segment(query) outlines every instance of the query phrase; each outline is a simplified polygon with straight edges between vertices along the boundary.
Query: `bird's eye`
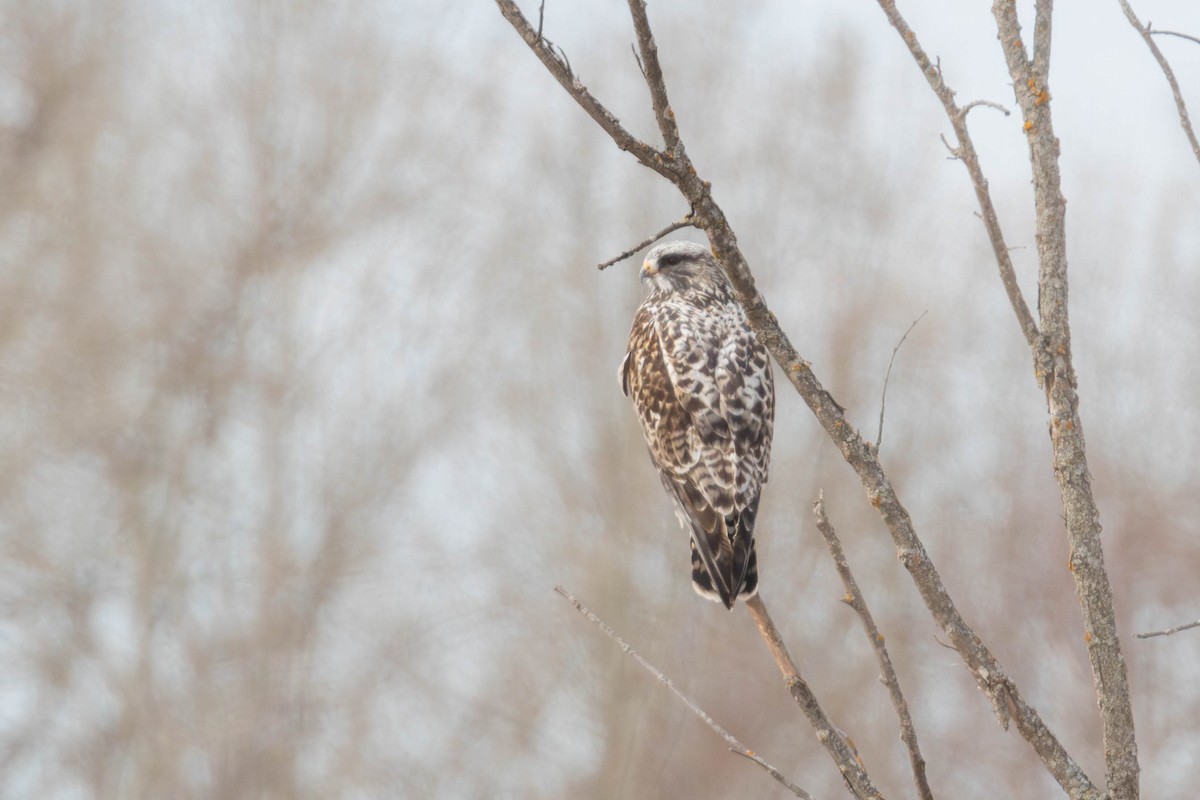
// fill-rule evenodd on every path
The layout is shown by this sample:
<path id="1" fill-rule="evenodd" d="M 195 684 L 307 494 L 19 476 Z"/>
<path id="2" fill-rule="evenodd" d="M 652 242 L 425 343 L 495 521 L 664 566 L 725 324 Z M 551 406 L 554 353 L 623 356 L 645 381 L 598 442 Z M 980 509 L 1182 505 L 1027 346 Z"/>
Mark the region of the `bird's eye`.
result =
<path id="1" fill-rule="evenodd" d="M 659 260 L 659 267 L 670 267 L 681 263 L 684 259 L 683 254 L 677 253 L 672 253 L 662 256 Z"/>

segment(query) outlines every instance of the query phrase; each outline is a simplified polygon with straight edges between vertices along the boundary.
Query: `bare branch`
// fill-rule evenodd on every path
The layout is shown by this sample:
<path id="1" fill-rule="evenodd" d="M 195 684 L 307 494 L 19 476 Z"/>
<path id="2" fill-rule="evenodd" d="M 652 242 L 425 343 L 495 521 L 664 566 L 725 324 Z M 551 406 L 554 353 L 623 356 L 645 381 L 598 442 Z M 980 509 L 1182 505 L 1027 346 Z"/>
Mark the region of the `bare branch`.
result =
<path id="1" fill-rule="evenodd" d="M 564 58 L 560 59 L 548 42 L 534 29 L 513 0 L 496 0 L 501 13 L 510 23 L 551 74 L 602 129 L 606 131 L 620 149 L 631 153 L 644 165 L 673 181 L 675 177 L 662 153 L 629 133 L 612 113 L 598 101 L 582 83 L 574 76 Z"/>
<path id="2" fill-rule="evenodd" d="M 882 635 L 877 627 L 848 565 L 839 539 L 825 512 L 822 492 L 813 508 L 816 524 L 826 543 L 846 590 L 846 596 L 842 599 L 859 615 L 877 659 L 881 673 L 881 679 L 887 688 L 899 718 L 901 730 L 901 738 L 908 751 L 918 795 L 923 800 L 933 800 L 933 796 L 927 781 L 925 763 L 920 751 L 907 702 L 903 695 Z"/>
<path id="3" fill-rule="evenodd" d="M 761 592 L 746 601 L 745 605 L 756 623 L 784 678 L 788 691 L 807 717 L 815 730 L 817 738 L 833 758 L 853 794 L 859 799 L 876 798 L 882 800 L 882 796 L 875 788 L 844 734 L 830 721 L 806 682 L 800 674 L 780 634 L 761 599 Z"/>
<path id="4" fill-rule="evenodd" d="M 1200 43 L 1200 39 L 1184 34 L 1165 31 L 1152 31 L 1149 24 L 1143 26 L 1127 0 L 1117 0 L 1130 24 L 1138 31 L 1163 72 L 1171 89 L 1179 116 L 1181 126 L 1196 158 L 1200 163 L 1200 143 L 1192 126 L 1184 100 L 1173 70 L 1152 37 L 1155 34 L 1173 35 Z"/>
<path id="5" fill-rule="evenodd" d="M 666 146 L 666 153 L 672 157 L 680 159 L 685 158 L 683 146 L 673 111 L 670 107 L 665 82 L 658 57 L 657 49 L 647 16 L 645 0 L 629 0 L 629 6 L 633 21 L 642 58 L 638 65 L 644 66 L 643 73 L 650 92 L 655 116 Z"/>
<path id="6" fill-rule="evenodd" d="M 1103 728 L 1108 793 L 1115 800 L 1137 799 L 1139 769 L 1133 717 L 1125 665 L 1117 631 L 1111 586 L 1105 569 L 1099 515 L 1091 487 L 1072 356 L 1068 304 L 1068 277 L 1065 228 L 1065 205 L 1058 162 L 1060 144 L 1054 133 L 1048 82 L 1051 0 L 1038 0 L 1033 64 L 1026 57 L 1015 6 L 1010 0 L 994 0 L 993 13 L 1015 94 L 1023 113 L 1029 147 L 1036 216 L 1036 240 L 1039 259 L 1039 315 L 1045 343 L 1034 348 L 1035 361 L 1044 367 L 1043 382 L 1047 400 L 1054 472 L 1060 488 L 1070 555 L 1069 564 L 1083 616 L 1084 631 Z"/>
<path id="7" fill-rule="evenodd" d="M 1171 628 L 1163 630 L 1137 634 L 1137 639 L 1146 639 L 1159 636 L 1169 636 L 1179 632 L 1195 628 L 1200 627 L 1200 619 L 1196 621 Z"/>
<path id="8" fill-rule="evenodd" d="M 888 367 L 885 374 L 885 379 L 881 395 L 881 406 L 879 418 L 879 424 L 875 447 L 877 452 L 881 446 L 886 396 L 886 392 L 891 370 L 898 351 L 908 336 L 923 317 L 927 314 L 927 310 L 922 312 L 913 322 L 905 332 L 897 343 L 892 352 Z"/>
<path id="9" fill-rule="evenodd" d="M 555 591 L 566 599 L 582 614 L 618 644 L 620 648 L 640 665 L 654 675 L 659 682 L 667 688 L 715 732 L 724 739 L 730 747 L 731 751 L 752 761 L 793 792 L 795 796 L 809 800 L 813 800 L 812 796 L 788 780 L 781 772 L 745 746 L 730 733 L 709 716 L 697 703 L 680 691 L 666 675 L 640 655 L 609 626 L 561 586 L 555 586 Z"/>
<path id="10" fill-rule="evenodd" d="M 645 68 L 635 46 L 631 42 L 630 48 L 641 73 L 644 79 L 647 79 Z"/>
<path id="11" fill-rule="evenodd" d="M 973 109 L 980 106 L 991 108 L 1000 111 L 1007 117 L 1011 113 L 1007 108 L 1000 104 L 991 101 L 983 100 L 975 100 L 962 107 L 957 114 L 961 117 L 965 119 L 966 115 Z"/>
<path id="12" fill-rule="evenodd" d="M 541 0 L 539 11 L 537 33 L 537 37 L 540 41 L 542 39 L 545 4 L 545 0 Z"/>
<path id="13" fill-rule="evenodd" d="M 674 231 L 686 227 L 696 227 L 696 221 L 690 214 L 679 220 L 672 223 L 636 245 L 632 248 L 609 260 L 598 265 L 598 269 L 603 270 L 633 255 L 642 249 Z"/>
<path id="14" fill-rule="evenodd" d="M 898 554 L 932 615 L 966 663 L 1003 726 L 1012 718 L 1051 772 L 1072 798 L 1095 800 L 1103 796 L 1044 723 L 1036 709 L 1029 705 L 958 611 L 915 531 L 910 516 L 897 496 L 872 447 L 846 419 L 843 407 L 826 391 L 808 363 L 799 354 L 756 288 L 754 279 L 727 218 L 712 196 L 710 183 L 702 179 L 682 150 L 677 160 L 660 164 L 656 171 L 668 178 L 690 204 L 698 227 L 704 230 L 743 307 L 756 336 L 765 346 L 862 483 L 870 503 L 876 507 L 897 548 Z M 977 160 L 961 125 L 962 144 L 969 148 L 971 171 L 1006 288 L 1031 342 L 1039 342 L 1037 329 L 1021 296 Z M 945 95 L 952 118 L 958 111 L 938 72 L 918 46 L 912 51 L 930 80 Z M 879 0 L 893 22 L 915 45 L 915 38 L 896 12 L 892 0 Z M 605 127 L 619 147 L 625 140 Z M 503 11 L 512 5 L 510 0 L 496 0 Z M 747 604 L 753 614 L 761 606 L 753 600 Z M 768 629 L 756 618 L 770 645 Z M 560 79 L 565 88 L 578 98 L 571 86 Z M 542 61 L 554 73 L 554 61 Z M 515 21 L 518 32 L 525 30 Z"/>
<path id="15" fill-rule="evenodd" d="M 1009 253 L 980 163 L 966 124 L 967 111 L 979 104 L 999 108 L 1007 114 L 1007 109 L 985 101 L 975 101 L 960 110 L 954 99 L 954 93 L 945 83 L 939 59 L 937 66 L 932 63 L 920 44 L 916 36 L 896 7 L 895 0 L 878 0 L 879 5 L 908 48 L 919 68 L 945 109 L 959 143 L 958 148 L 951 148 L 953 154 L 963 162 L 969 173 L 980 208 L 982 217 L 1008 298 L 1028 343 L 1032 349 L 1041 345 L 1038 328 L 1020 289 Z"/>
<path id="16" fill-rule="evenodd" d="M 1150 23 L 1147 23 L 1145 31 L 1151 35 L 1162 35 L 1178 37 L 1200 44 L 1200 37 L 1198 37 L 1178 32 L 1162 30 L 1150 29 Z"/>

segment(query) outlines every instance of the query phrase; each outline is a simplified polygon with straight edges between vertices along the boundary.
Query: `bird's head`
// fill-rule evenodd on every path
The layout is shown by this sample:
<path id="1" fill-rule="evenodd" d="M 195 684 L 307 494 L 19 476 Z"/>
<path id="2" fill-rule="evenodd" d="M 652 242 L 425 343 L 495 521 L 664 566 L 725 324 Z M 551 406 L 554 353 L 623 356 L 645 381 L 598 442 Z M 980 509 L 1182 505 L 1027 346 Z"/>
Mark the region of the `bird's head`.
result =
<path id="1" fill-rule="evenodd" d="M 647 254 L 640 272 L 641 279 L 651 285 L 653 291 L 664 292 L 682 292 L 694 287 L 724 282 L 724 276 L 711 251 L 703 245 L 686 241 L 672 241 L 657 245 Z"/>

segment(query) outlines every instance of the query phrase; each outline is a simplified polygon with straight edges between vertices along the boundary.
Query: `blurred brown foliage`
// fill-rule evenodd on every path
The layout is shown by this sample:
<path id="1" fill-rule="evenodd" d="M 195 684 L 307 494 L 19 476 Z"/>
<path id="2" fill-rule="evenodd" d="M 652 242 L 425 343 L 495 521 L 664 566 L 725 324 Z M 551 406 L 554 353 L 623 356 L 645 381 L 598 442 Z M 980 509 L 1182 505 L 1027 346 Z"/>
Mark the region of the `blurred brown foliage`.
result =
<path id="1" fill-rule="evenodd" d="M 742 740 L 818 796 L 838 796 L 841 780 L 787 699 L 749 618 L 697 600 L 688 585 L 687 549 L 613 377 L 639 290 L 628 263 L 599 275 L 590 267 L 682 213 L 670 191 L 616 151 L 546 78 L 491 8 L 425 10 L 413 4 L 255 2 L 177 7 L 152 1 L 8 2 L 0 8 L 0 742 L 0 797 L 784 797 L 571 611 L 550 589 L 565 583 Z M 930 309 L 899 354 L 889 390 L 884 460 L 958 603 L 1078 760 L 1100 774 L 1098 727 L 1049 462 L 1043 407 L 959 170 L 944 164 L 924 106 L 911 107 L 902 78 L 867 74 L 865 46 L 844 29 L 800 61 L 768 41 L 748 65 L 701 20 L 720 8 L 708 2 L 691 18 L 656 22 L 690 152 L 712 175 L 768 298 L 794 339 L 859 425 L 873 432 L 886 359 L 910 321 Z M 1085 415 L 1121 628 L 1126 634 L 1194 619 L 1200 596 L 1195 538 L 1199 275 L 1195 183 L 1170 175 L 1141 194 L 1150 210 L 1129 215 L 1111 171 L 1075 162 L 1064 133 L 1072 215 L 1075 340 Z M 807 513 L 819 487 L 888 643 L 910 702 L 935 793 L 949 797 L 1050 796 L 1057 790 L 1022 740 L 1000 731 L 956 656 L 944 650 L 851 473 L 791 394 L 783 398 L 760 542 L 764 593 L 814 687 L 888 793 L 906 792 L 907 766 L 885 690 Z M 1127 643 L 1146 796 L 1178 796 L 1189 783 L 1200 703 L 1191 667 L 1200 657 L 1200 635 Z M 627 32 L 595 17 L 595 5 L 555 16 L 576 69 L 643 134 L 651 124 L 627 50 Z M 1015 209 L 1028 190 L 1020 169 L 990 176 Z M 779 8 L 721 33 L 749 47 Z M 879 84 L 896 95 L 886 110 L 869 105 Z M 1013 210 L 1013 243 L 1029 229 Z M 881 114 L 907 120 L 881 132 Z"/>

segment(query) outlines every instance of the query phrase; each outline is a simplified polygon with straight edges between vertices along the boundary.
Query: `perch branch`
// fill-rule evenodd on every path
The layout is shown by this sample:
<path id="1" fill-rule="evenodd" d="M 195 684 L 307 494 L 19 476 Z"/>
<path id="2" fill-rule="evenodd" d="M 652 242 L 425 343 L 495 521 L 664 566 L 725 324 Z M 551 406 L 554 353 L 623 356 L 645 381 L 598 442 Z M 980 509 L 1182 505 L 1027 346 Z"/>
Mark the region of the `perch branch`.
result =
<path id="1" fill-rule="evenodd" d="M 825 747 L 837 765 L 853 794 L 859 799 L 876 798 L 882 799 L 845 736 L 828 718 L 808 685 L 801 675 L 761 598 L 759 593 L 744 603 L 758 627 L 782 674 L 789 693 L 811 723 L 821 744 Z"/>
<path id="2" fill-rule="evenodd" d="M 821 493 L 813 509 L 816 524 L 826 543 L 846 590 L 844 600 L 859 616 L 877 659 L 881 673 L 881 679 L 887 688 L 900 722 L 901 738 L 908 751 L 916 787 L 921 800 L 934 800 L 927 780 L 925 761 L 921 754 L 907 702 L 903 695 L 883 637 L 879 632 L 864 598 L 851 572 L 839 539 L 826 514 Z"/>
<path id="3" fill-rule="evenodd" d="M 602 270 L 628 258 L 647 246 L 657 241 L 673 231 L 686 227 L 695 227 L 696 223 L 695 219 L 689 215 L 665 227 L 628 250 L 609 260 L 598 265 L 598 269 Z"/>
<path id="4" fill-rule="evenodd" d="M 668 689 L 727 743 L 731 751 L 752 761 L 793 792 L 795 796 L 808 800 L 813 800 L 812 796 L 786 778 L 780 771 L 745 746 L 729 732 L 721 726 L 694 701 L 677 688 L 671 680 L 661 671 L 639 654 L 609 626 L 561 586 L 555 586 L 555 591 L 570 602 L 577 610 L 618 644 L 620 648 L 640 665 L 654 675 L 658 681 Z"/>
<path id="5" fill-rule="evenodd" d="M 1103 796 L 1042 720 L 1036 709 L 1026 702 L 990 652 L 957 610 L 917 534 L 907 511 L 898 498 L 873 448 L 845 418 L 843 407 L 824 388 L 808 363 L 801 357 L 756 288 L 755 281 L 726 216 L 711 195 L 711 185 L 699 176 L 685 153 L 678 162 L 656 170 L 673 183 L 692 207 L 697 226 L 704 230 L 741 303 L 745 307 L 751 327 L 860 480 L 870 503 L 875 507 L 894 542 L 900 559 L 937 624 L 941 627 L 991 703 L 998 720 L 1007 728 L 1010 719 L 1015 720 L 1019 732 L 1034 748 L 1050 772 L 1072 798 L 1097 800 Z M 981 177 L 975 189 L 997 235 L 992 239 L 999 263 L 1009 265 L 1002 273 L 1015 309 L 1023 309 L 1027 335 L 1037 342 L 1038 334 L 1016 284 L 986 188 L 972 150 L 974 173 Z M 555 71 L 557 60 L 544 58 L 537 48 L 534 33 L 511 0 L 496 0 L 502 12 L 551 73 L 580 104 L 589 107 L 581 98 L 582 88 L 562 79 Z M 915 50 L 931 75 L 947 94 L 938 71 L 919 48 Z M 590 95 L 584 96 L 598 108 L 592 118 L 600 124 L 612 115 Z M 628 150 L 628 141 L 610 127 L 604 127 L 617 146 Z M 887 11 L 889 0 L 879 0 Z"/>
<path id="6" fill-rule="evenodd" d="M 1182 94 L 1173 70 L 1165 57 L 1151 37 L 1155 34 L 1170 35 L 1192 40 L 1200 43 L 1200 39 L 1183 34 L 1166 31 L 1152 31 L 1149 24 L 1143 26 L 1127 0 L 1117 0 L 1129 22 L 1139 33 L 1163 72 L 1171 89 L 1180 119 L 1180 123 L 1196 159 L 1200 163 L 1200 143 L 1192 126 Z"/>
<path id="7" fill-rule="evenodd" d="M 1163 630 L 1137 634 L 1137 639 L 1146 639 L 1159 636 L 1169 636 L 1179 632 L 1195 628 L 1200 627 L 1200 620 Z"/>

